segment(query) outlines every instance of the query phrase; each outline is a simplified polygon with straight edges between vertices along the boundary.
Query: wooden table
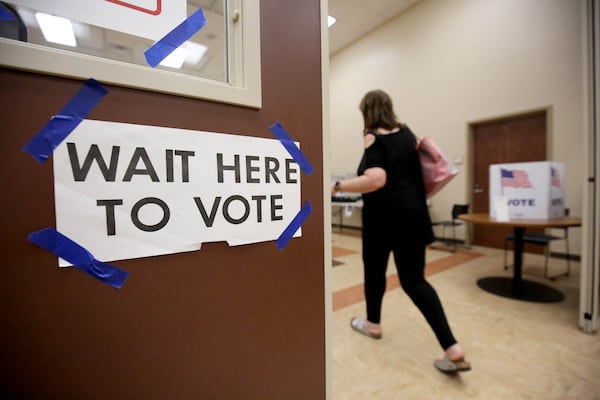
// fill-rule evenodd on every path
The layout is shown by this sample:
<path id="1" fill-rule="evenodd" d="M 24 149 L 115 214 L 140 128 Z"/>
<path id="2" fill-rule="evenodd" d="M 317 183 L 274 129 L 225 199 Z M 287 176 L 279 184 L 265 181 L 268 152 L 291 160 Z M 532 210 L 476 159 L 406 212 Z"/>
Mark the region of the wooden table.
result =
<path id="1" fill-rule="evenodd" d="M 486 213 L 478 213 L 474 214 L 464 214 L 457 216 L 460 220 L 474 224 L 501 225 L 514 228 L 514 249 L 513 254 L 514 260 L 513 264 L 514 268 L 512 278 L 504 277 L 490 277 L 482 278 L 477 281 L 478 286 L 483 289 L 494 294 L 519 300 L 539 302 L 557 302 L 562 301 L 564 297 L 563 293 L 552 287 L 536 282 L 523 280 L 522 275 L 523 235 L 526 228 L 563 228 L 581 226 L 581 219 L 576 217 L 567 217 L 543 220 L 519 219 L 515 219 L 507 221 L 499 221 L 492 218 Z"/>

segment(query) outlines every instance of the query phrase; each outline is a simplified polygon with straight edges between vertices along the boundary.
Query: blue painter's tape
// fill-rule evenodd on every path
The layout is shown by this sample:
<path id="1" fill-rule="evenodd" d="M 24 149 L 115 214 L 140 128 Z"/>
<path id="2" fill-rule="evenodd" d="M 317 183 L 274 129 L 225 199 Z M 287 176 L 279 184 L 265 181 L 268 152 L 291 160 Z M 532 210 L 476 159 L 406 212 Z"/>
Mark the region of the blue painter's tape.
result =
<path id="1" fill-rule="evenodd" d="M 81 122 L 94 108 L 109 91 L 92 78 L 91 77 L 69 102 L 58 113 L 24 146 L 23 151 L 30 153 L 38 162 L 43 163 L 60 144 Z"/>
<path id="2" fill-rule="evenodd" d="M 0 4 L 0 21 L 4 21 L 15 20 L 16 18 L 8 8 L 2 4 Z"/>
<path id="3" fill-rule="evenodd" d="M 116 288 L 121 288 L 130 273 L 95 259 L 87 250 L 52 228 L 46 228 L 28 235 L 28 240 L 33 243 L 59 257 L 63 258 L 77 268 L 97 279 L 110 285 Z"/>
<path id="4" fill-rule="evenodd" d="M 314 171 L 313 167 L 293 141 L 289 136 L 279 121 L 277 121 L 274 125 L 269 128 L 275 135 L 297 163 L 301 169 L 306 175 L 310 175 Z"/>
<path id="5" fill-rule="evenodd" d="M 277 248 L 280 250 L 284 249 L 289 241 L 304 222 L 312 211 L 312 209 L 310 201 L 307 201 L 303 207 L 298 213 L 276 241 Z"/>
<path id="6" fill-rule="evenodd" d="M 148 64 L 152 67 L 156 67 L 160 62 L 168 56 L 201 29 L 207 22 L 201 7 L 194 13 L 156 43 L 149 48 L 144 53 Z"/>

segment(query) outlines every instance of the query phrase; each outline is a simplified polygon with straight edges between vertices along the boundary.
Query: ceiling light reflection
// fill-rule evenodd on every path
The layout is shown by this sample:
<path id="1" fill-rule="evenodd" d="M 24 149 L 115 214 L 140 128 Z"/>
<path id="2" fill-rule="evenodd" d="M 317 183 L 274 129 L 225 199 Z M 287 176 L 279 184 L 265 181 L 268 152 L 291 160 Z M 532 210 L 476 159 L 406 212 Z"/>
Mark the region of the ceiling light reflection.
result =
<path id="1" fill-rule="evenodd" d="M 34 14 L 46 41 L 72 47 L 76 47 L 77 45 L 76 39 L 73 31 L 73 27 L 70 20 L 62 17 L 60 17 L 38 12 Z"/>

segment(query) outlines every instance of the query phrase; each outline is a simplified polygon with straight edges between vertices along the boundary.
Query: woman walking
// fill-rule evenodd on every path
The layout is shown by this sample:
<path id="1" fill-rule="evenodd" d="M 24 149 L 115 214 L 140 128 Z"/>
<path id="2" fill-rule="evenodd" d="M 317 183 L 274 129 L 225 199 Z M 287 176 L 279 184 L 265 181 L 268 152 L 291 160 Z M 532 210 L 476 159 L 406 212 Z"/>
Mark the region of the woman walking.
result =
<path id="1" fill-rule="evenodd" d="M 356 317 L 351 320 L 351 328 L 376 340 L 382 337 L 381 318 L 381 308 L 386 286 L 386 271 L 389 254 L 393 255 L 402 288 L 427 320 L 444 352 L 444 358 L 433 361 L 436 368 L 445 373 L 470 370 L 471 366 L 465 359 L 465 353 L 453 335 L 437 293 L 424 277 L 426 246 L 434 240 L 417 149 L 417 139 L 407 126 L 397 121 L 390 96 L 381 89 L 367 92 L 359 104 L 364 120 L 364 152 L 358 168 L 358 177 L 335 182 L 330 191 L 363 193 L 362 234 L 362 251 L 366 305 L 366 318 Z"/>

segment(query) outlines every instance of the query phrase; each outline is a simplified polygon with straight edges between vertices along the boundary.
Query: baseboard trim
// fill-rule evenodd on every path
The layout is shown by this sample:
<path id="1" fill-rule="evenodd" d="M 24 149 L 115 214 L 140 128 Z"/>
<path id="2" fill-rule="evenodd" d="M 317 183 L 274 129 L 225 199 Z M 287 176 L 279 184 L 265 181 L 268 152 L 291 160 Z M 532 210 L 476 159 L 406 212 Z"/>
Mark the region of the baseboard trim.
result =
<path id="1" fill-rule="evenodd" d="M 566 253 L 551 252 L 550 255 L 551 258 L 566 259 L 573 261 L 580 262 L 581 260 L 581 256 L 572 254 L 568 255 L 568 257 Z"/>
<path id="2" fill-rule="evenodd" d="M 336 224 L 332 224 L 332 228 L 340 229 L 343 230 L 347 230 L 362 231 L 362 228 L 358 226 L 352 226 Z"/>

